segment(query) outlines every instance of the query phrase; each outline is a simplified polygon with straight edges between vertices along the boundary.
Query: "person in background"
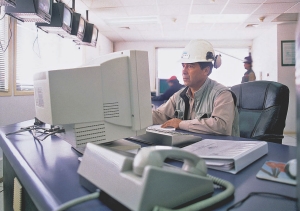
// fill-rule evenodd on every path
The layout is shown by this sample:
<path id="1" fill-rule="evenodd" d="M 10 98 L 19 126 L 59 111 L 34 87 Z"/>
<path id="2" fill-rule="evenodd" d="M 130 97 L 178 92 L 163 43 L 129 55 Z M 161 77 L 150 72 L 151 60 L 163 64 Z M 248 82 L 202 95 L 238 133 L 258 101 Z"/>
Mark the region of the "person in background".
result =
<path id="1" fill-rule="evenodd" d="M 162 94 L 158 96 L 153 96 L 152 99 L 154 101 L 164 101 L 169 99 L 173 94 L 185 86 L 181 85 L 183 84 L 180 84 L 176 76 L 171 76 L 167 81 L 167 82 L 169 86 L 169 88 Z"/>
<path id="2" fill-rule="evenodd" d="M 216 56 L 212 45 L 208 42 L 204 40 L 192 40 L 184 49 L 180 61 L 182 64 L 182 75 L 184 83 L 186 87 L 172 95 L 169 100 L 156 109 L 152 111 L 153 124 L 159 125 L 163 128 L 171 127 L 198 133 L 209 134 L 213 134 L 239 136 L 239 127 L 238 118 L 239 120 L 238 111 L 235 102 L 234 94 L 229 89 L 229 88 L 207 77 L 211 74 L 213 67 L 218 68 L 221 64 L 221 55 Z"/>
<path id="3" fill-rule="evenodd" d="M 249 56 L 245 57 L 244 60 L 244 67 L 247 71 L 245 72 L 243 77 L 242 78 L 241 84 L 242 83 L 251 81 L 255 81 L 256 79 L 256 77 L 254 71 L 252 69 L 252 58 L 250 54 Z"/>

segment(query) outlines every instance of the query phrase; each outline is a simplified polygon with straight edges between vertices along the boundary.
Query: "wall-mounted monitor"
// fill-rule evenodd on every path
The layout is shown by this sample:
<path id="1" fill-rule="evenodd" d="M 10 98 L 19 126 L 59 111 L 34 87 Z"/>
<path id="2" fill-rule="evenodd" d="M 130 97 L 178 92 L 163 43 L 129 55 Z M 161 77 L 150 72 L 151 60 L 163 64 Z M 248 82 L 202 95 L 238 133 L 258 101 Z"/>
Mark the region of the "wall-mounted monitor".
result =
<path id="1" fill-rule="evenodd" d="M 63 37 L 67 37 L 70 35 L 72 27 L 72 21 L 73 13 L 72 9 L 67 6 L 66 4 L 62 3 L 53 3 L 51 20 L 50 24 L 42 23 L 36 23 L 37 27 L 44 31 L 48 33 L 54 33 L 59 35 Z"/>
<path id="2" fill-rule="evenodd" d="M 50 23 L 51 19 L 52 9 L 52 4 L 53 0 L 16 0 L 16 7 L 5 7 L 5 13 L 23 22 L 37 22 Z"/>
<path id="3" fill-rule="evenodd" d="M 83 40 L 84 35 L 87 21 L 81 16 L 79 20 L 78 30 L 77 33 L 77 37 L 80 39 L 78 40 Z"/>
<path id="4" fill-rule="evenodd" d="M 72 15 L 72 23 L 71 32 L 67 35 L 64 36 L 70 38 L 74 40 L 74 42 L 82 42 L 84 35 L 86 23 L 87 21 L 82 17 L 80 13 L 73 12 Z"/>
<path id="5" fill-rule="evenodd" d="M 82 41 L 73 41 L 76 43 L 81 45 L 85 45 L 95 47 L 97 43 L 98 37 L 98 33 L 99 31 L 97 27 L 93 24 L 86 22 L 84 33 L 84 35 Z"/>
<path id="6" fill-rule="evenodd" d="M 11 6 L 16 7 L 16 0 L 0 0 L 0 7 L 3 6 Z"/>

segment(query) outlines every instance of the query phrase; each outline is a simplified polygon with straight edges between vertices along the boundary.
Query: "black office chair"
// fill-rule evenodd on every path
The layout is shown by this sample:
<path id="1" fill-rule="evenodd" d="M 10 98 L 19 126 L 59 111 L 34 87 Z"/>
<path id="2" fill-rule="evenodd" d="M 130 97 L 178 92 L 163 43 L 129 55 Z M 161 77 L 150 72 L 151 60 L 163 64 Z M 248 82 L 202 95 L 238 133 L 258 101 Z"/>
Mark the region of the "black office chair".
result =
<path id="1" fill-rule="evenodd" d="M 271 81 L 254 81 L 236 85 L 231 88 L 237 98 L 237 105 L 239 113 L 239 117 L 240 137 L 249 138 L 267 141 L 269 142 L 282 143 L 283 133 L 288 108 L 289 98 L 289 88 L 285 85 Z"/>

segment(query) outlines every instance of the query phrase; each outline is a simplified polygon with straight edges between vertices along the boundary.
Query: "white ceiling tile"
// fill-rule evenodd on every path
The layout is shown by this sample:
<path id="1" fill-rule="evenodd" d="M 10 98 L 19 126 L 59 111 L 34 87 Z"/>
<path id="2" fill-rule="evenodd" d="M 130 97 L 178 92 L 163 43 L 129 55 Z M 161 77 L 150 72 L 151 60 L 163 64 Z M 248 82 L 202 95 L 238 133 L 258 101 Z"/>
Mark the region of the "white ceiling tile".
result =
<path id="1" fill-rule="evenodd" d="M 93 7 L 93 9 L 97 8 L 118 7 L 122 6 L 121 2 L 118 0 L 80 0 L 84 3 L 90 8 L 92 9 Z"/>
<path id="2" fill-rule="evenodd" d="M 163 35 L 161 31 L 149 31 L 151 32 L 145 31 L 141 31 L 140 33 L 144 40 L 159 40 L 163 39 Z"/>
<path id="3" fill-rule="evenodd" d="M 142 0 L 120 0 L 121 4 L 126 7 L 127 6 L 145 6 L 156 5 L 156 1 Z"/>
<path id="4" fill-rule="evenodd" d="M 260 18 L 263 17 L 264 17 L 263 23 L 264 22 L 271 22 L 275 18 L 280 15 L 279 12 L 278 14 L 274 14 L 260 15 L 261 14 L 252 15 L 247 19 L 246 19 L 245 23 L 258 23 L 260 22 Z"/>
<path id="5" fill-rule="evenodd" d="M 134 27 L 136 30 L 143 31 L 154 31 L 161 30 L 161 25 L 159 24 L 135 24 Z M 129 26 L 130 28 L 133 26 Z"/>
<path id="6" fill-rule="evenodd" d="M 295 4 L 293 7 L 292 7 L 285 12 L 287 13 L 299 13 L 300 11 L 300 3 Z"/>
<path id="7" fill-rule="evenodd" d="M 100 32 L 100 33 L 108 38 L 112 41 L 114 42 L 119 41 L 126 41 L 120 36 L 119 35 L 119 34 L 113 31 L 107 31 L 103 32 Z"/>
<path id="8" fill-rule="evenodd" d="M 258 8 L 259 8 L 260 4 L 241 4 L 229 3 L 223 11 L 222 13 L 225 14 L 250 14 Z"/>
<path id="9" fill-rule="evenodd" d="M 265 2 L 267 0 L 230 0 L 230 3 L 239 4 L 261 4 Z"/>
<path id="10" fill-rule="evenodd" d="M 192 0 L 160 0 L 156 2 L 158 3 L 156 4 L 161 5 L 190 5 L 192 2 Z"/>
<path id="11" fill-rule="evenodd" d="M 120 8 L 107 8 L 95 9 L 91 9 L 90 12 L 92 12 L 96 14 L 97 14 L 98 18 L 107 18 L 124 17 L 128 17 L 128 16 L 124 8 L 122 7 L 118 7 Z"/>
<path id="12" fill-rule="evenodd" d="M 214 30 L 225 30 L 223 31 L 230 30 L 234 30 L 241 24 L 231 23 L 221 23 L 217 24 L 217 23 L 213 25 L 211 29 Z"/>
<path id="13" fill-rule="evenodd" d="M 189 14 L 190 8 L 190 6 L 188 5 L 160 5 L 162 6 L 158 6 L 159 15 L 165 16 L 172 15 L 176 16 L 177 15 L 185 15 Z"/>
<path id="14" fill-rule="evenodd" d="M 182 30 L 165 30 L 163 31 L 163 35 L 164 37 L 173 38 L 177 38 L 177 39 L 183 36 L 184 35 L 184 31 Z"/>
<path id="15" fill-rule="evenodd" d="M 194 5 L 191 11 L 191 14 L 220 14 L 224 6 L 225 5 L 217 4 L 213 4 L 209 5 Z"/>
<path id="16" fill-rule="evenodd" d="M 188 20 L 188 16 L 181 16 L 177 15 L 179 16 L 174 17 L 176 16 L 159 16 L 159 18 L 162 24 L 186 24 Z"/>
<path id="17" fill-rule="evenodd" d="M 290 2 L 300 2 L 299 0 L 268 0 L 264 3 L 273 3 L 278 2 L 276 3 Z"/>
<path id="18" fill-rule="evenodd" d="M 119 33 L 119 37 L 120 35 L 124 40 L 129 41 L 143 40 L 143 38 L 140 33 L 139 31 L 133 30 L 123 30 L 122 33 Z"/>
<path id="19" fill-rule="evenodd" d="M 134 6 L 132 7 L 124 7 L 124 8 L 126 12 L 129 16 L 157 16 L 158 14 L 157 7 L 155 6 Z"/>
<path id="20" fill-rule="evenodd" d="M 204 5 L 206 4 L 211 5 L 215 5 L 219 4 L 224 5 L 229 1 L 227 0 L 215 0 L 214 2 L 210 0 L 194 0 L 193 3 L 193 5 L 197 5 L 201 4 Z"/>
<path id="21" fill-rule="evenodd" d="M 267 14 L 282 13 L 286 11 L 293 6 L 294 6 L 294 3 L 268 3 L 270 4 L 265 4 L 261 5 L 261 7 L 252 14 Z"/>
<path id="22" fill-rule="evenodd" d="M 204 23 L 206 24 L 198 23 L 189 23 L 187 26 L 187 31 L 197 31 L 206 30 L 210 30 L 212 26 L 212 24 L 208 24 Z"/>

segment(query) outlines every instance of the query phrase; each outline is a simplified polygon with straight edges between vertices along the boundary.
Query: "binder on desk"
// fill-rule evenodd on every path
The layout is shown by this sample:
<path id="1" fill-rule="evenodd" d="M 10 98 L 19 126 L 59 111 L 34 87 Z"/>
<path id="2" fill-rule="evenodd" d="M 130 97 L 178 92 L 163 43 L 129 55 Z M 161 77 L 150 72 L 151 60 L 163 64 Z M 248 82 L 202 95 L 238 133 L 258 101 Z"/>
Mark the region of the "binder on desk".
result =
<path id="1" fill-rule="evenodd" d="M 214 169 L 227 172 L 234 174 L 238 173 L 241 170 L 264 155 L 268 153 L 268 147 L 267 142 L 263 141 L 244 141 L 226 140 L 206 139 L 201 141 L 182 148 L 187 151 L 191 152 L 197 155 L 205 160 L 208 168 Z"/>

